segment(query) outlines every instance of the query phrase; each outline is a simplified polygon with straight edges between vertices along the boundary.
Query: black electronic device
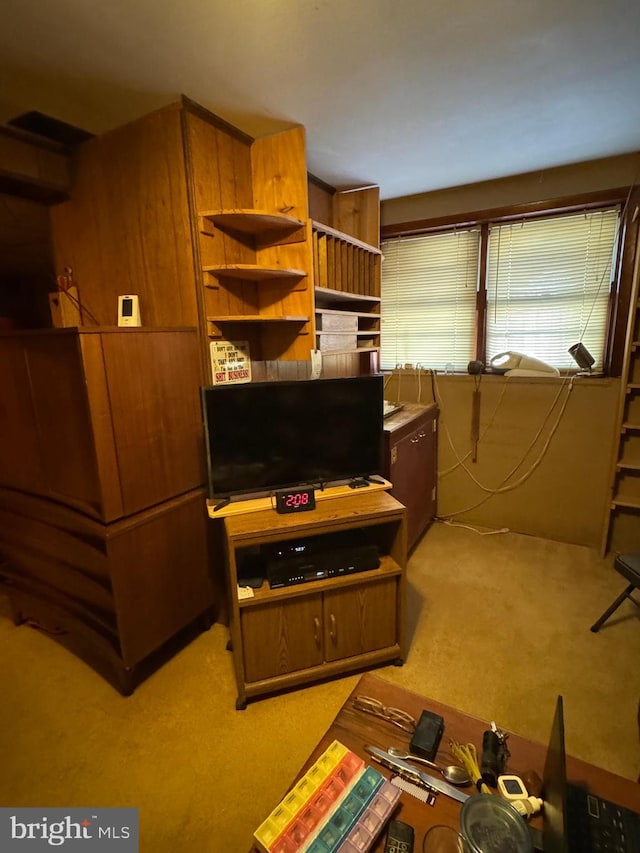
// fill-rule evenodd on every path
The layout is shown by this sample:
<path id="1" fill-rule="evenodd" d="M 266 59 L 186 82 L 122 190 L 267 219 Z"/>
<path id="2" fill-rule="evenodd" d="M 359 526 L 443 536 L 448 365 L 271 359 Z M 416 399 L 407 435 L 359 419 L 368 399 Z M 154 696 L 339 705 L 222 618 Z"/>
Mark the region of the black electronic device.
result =
<path id="1" fill-rule="evenodd" d="M 423 710 L 411 738 L 409 751 L 430 761 L 434 760 L 441 740 L 444 729 L 444 720 L 442 716 L 428 710 Z"/>
<path id="2" fill-rule="evenodd" d="M 314 510 L 316 505 L 315 498 L 315 491 L 313 487 L 302 487 L 277 491 L 275 494 L 276 510 L 279 514 L 284 514 Z"/>
<path id="3" fill-rule="evenodd" d="M 264 546 L 263 557 L 266 568 L 266 575 L 271 588 L 279 588 L 321 579 L 335 577 L 378 568 L 380 564 L 379 550 L 376 544 L 370 540 L 362 530 L 356 529 L 316 537 L 282 542 Z"/>
<path id="4" fill-rule="evenodd" d="M 395 819 L 391 819 L 388 825 L 384 853 L 411 853 L 414 849 L 414 828 L 405 822 Z"/>
<path id="5" fill-rule="evenodd" d="M 381 473 L 383 469 L 383 375 L 370 375 L 344 378 L 272 382 L 254 382 L 206 387 L 201 389 L 208 466 L 209 498 L 215 502 L 230 496 L 242 495 L 269 496 L 275 491 L 302 486 L 314 486 L 316 490 L 332 483 L 343 483 Z"/>
<path id="6" fill-rule="evenodd" d="M 593 795 L 582 784 L 573 784 L 567 780 L 563 697 L 558 695 L 545 764 L 543 779 L 543 843 L 539 846 L 547 853 L 584 853 L 588 851 L 601 851 L 605 853 L 636 853 L 640 848 L 640 814 L 613 802 Z"/>
<path id="7" fill-rule="evenodd" d="M 498 778 L 504 771 L 504 762 L 501 761 L 501 743 L 498 734 L 492 730 L 488 730 L 484 732 L 482 746 L 482 753 L 480 767 L 481 775 L 484 782 L 491 787 L 496 788 Z"/>

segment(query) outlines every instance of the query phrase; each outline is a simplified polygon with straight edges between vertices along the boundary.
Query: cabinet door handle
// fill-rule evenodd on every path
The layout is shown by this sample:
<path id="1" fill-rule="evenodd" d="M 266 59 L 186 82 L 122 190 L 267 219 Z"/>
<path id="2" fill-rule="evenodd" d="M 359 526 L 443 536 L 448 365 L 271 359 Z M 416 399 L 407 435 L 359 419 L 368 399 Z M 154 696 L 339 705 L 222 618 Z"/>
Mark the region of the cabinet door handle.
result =
<path id="1" fill-rule="evenodd" d="M 329 621 L 330 625 L 329 630 L 329 634 L 331 639 L 335 644 L 337 641 L 337 635 L 336 620 L 334 614 L 330 614 Z"/>
<path id="2" fill-rule="evenodd" d="M 320 621 L 318 617 L 314 617 L 313 621 L 314 627 L 314 640 L 317 646 L 320 647 Z"/>

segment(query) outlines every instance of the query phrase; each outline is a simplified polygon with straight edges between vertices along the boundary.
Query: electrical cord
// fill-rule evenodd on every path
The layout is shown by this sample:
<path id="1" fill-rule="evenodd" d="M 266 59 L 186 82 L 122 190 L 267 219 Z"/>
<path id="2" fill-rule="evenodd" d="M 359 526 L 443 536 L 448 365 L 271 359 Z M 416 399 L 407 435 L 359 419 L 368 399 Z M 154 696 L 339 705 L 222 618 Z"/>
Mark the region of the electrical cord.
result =
<path id="1" fill-rule="evenodd" d="M 511 491 L 523 484 L 541 464 L 564 414 L 573 387 L 574 377 L 568 381 L 568 389 L 557 418 L 551 429 L 538 457 L 524 474 L 512 483 L 505 485 L 507 482 L 524 462 L 532 448 L 538 440 L 551 413 L 555 407 L 561 391 L 567 384 L 566 379 L 562 384 L 538 431 L 524 453 L 520 460 L 502 480 L 497 488 L 484 487 L 471 473 L 465 464 L 461 465 L 483 491 L 488 493 L 476 503 L 463 509 L 448 514 L 441 519 L 449 519 L 473 510 L 487 502 L 494 495 Z M 457 454 L 449 436 L 448 437 L 453 450 Z"/>
<path id="2" fill-rule="evenodd" d="M 483 531 L 481 531 L 474 527 L 460 522 L 452 521 L 445 517 L 440 517 L 436 516 L 435 520 L 447 525 L 467 529 L 479 535 L 484 536 L 509 533 L 510 529 L 506 527 L 498 529 L 494 529 Z"/>
<path id="3" fill-rule="evenodd" d="M 489 431 L 492 426 L 505 394 L 508 383 L 508 377 L 504 377 L 505 380 L 502 385 L 501 393 L 492 413 L 485 427 L 478 438 L 478 444 L 482 441 Z M 438 472 L 438 478 L 441 479 L 459 468 L 463 462 L 467 460 L 472 454 L 472 450 L 469 450 L 462 458 L 449 468 Z M 434 371 L 432 371 L 432 383 L 434 400 L 437 401 L 441 412 L 443 411 L 443 407 L 439 392 L 437 388 L 437 379 Z M 452 443 L 443 417 L 441 421 L 450 444 Z"/>
<path id="4" fill-rule="evenodd" d="M 473 743 L 461 744 L 450 738 L 449 742 L 452 754 L 464 767 L 472 781 L 480 793 L 493 793 L 489 787 L 483 782 L 478 761 L 476 747 Z"/>

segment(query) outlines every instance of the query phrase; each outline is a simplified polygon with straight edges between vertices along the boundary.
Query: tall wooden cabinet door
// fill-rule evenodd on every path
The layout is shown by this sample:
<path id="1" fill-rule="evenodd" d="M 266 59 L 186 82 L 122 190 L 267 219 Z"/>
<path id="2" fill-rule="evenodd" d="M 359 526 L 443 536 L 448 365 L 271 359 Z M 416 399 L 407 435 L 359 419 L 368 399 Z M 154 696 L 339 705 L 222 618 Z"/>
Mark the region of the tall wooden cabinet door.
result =
<path id="1" fill-rule="evenodd" d="M 433 518 L 435 513 L 436 471 L 436 433 L 434 429 L 434 417 L 428 417 L 417 422 L 413 432 L 391 446 L 389 478 L 393 484 L 392 495 L 407 507 L 407 545 L 411 548 Z"/>
<path id="2" fill-rule="evenodd" d="M 392 646 L 398 641 L 396 600 L 397 596 L 397 578 L 393 577 L 376 582 L 370 582 L 340 590 L 330 591 L 324 594 L 325 661 L 333 661 Z"/>
<path id="3" fill-rule="evenodd" d="M 298 598 L 243 608 L 241 612 L 245 678 L 246 683 L 256 681 L 319 665 L 323 662 L 322 647 L 322 617 L 321 594 L 316 594 Z"/>

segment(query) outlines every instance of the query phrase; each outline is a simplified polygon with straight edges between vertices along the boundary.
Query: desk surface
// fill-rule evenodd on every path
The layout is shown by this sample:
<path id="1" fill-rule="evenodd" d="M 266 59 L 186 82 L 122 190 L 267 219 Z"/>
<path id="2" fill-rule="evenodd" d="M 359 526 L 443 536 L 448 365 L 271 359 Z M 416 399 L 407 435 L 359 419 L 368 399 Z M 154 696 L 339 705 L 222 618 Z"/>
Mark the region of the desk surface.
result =
<path id="1" fill-rule="evenodd" d="M 490 726 L 487 722 L 397 686 L 368 672 L 358 682 L 333 722 L 301 770 L 299 776 L 305 772 L 335 738 L 390 778 L 393 773 L 375 762 L 363 749 L 368 743 L 383 749 L 393 746 L 408 749 L 410 735 L 388 722 L 353 708 L 352 699 L 359 694 L 378 699 L 383 705 L 401 708 L 417 718 L 425 708 L 442 715 L 445 721 L 445 729 L 437 759 L 440 764 L 457 763 L 449 751 L 449 737 L 461 743 L 473 742 L 480 751 L 483 733 Z M 586 784 L 591 792 L 640 812 L 640 785 L 567 755 L 567 776 L 573 782 Z M 434 824 L 446 824 L 458 827 L 461 804 L 442 794 L 438 796 L 435 806 L 429 807 L 407 793 L 402 793 L 399 808 L 393 815 L 415 827 L 415 850 L 420 851 L 424 832 Z M 508 744 L 511 755 L 508 765 L 508 772 L 519 774 L 535 769 L 542 778 L 547 748 L 545 744 L 534 742 L 509 732 Z M 373 849 L 377 852 L 384 850 L 384 832 Z M 554 707 L 549 707 L 549 728 L 551 728 Z M 540 817 L 532 825 L 541 826 Z M 472 793 L 473 788 L 468 787 L 461 789 Z M 420 766 L 421 771 L 429 772 L 428 768 Z"/>

